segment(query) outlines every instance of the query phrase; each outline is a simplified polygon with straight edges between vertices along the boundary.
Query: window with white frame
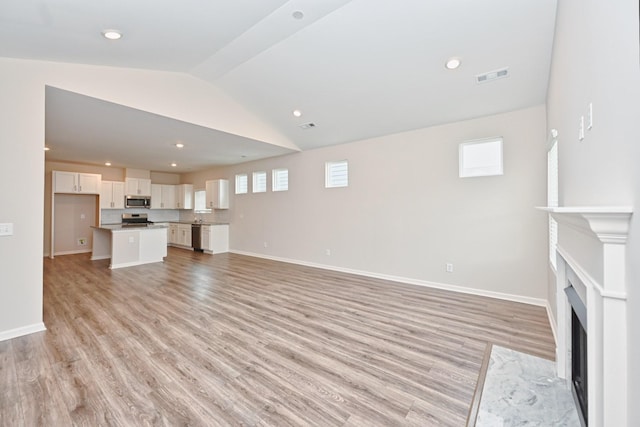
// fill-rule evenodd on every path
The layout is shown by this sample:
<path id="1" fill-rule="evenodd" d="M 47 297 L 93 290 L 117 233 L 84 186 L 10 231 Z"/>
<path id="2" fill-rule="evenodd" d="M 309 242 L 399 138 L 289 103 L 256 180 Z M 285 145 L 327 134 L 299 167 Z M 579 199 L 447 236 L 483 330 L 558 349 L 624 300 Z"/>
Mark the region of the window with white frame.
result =
<path id="1" fill-rule="evenodd" d="M 482 139 L 464 142 L 459 145 L 459 175 L 461 178 L 468 177 L 473 177 L 503 175 L 503 139 L 500 137 Z"/>
<path id="2" fill-rule="evenodd" d="M 558 149 L 557 132 L 554 128 L 551 132 L 551 138 L 547 155 L 547 207 L 557 207 L 559 203 L 558 159 Z M 557 269 L 556 260 L 556 251 L 558 239 L 558 225 L 556 220 L 549 214 L 549 258 L 553 267 Z"/>
<path id="3" fill-rule="evenodd" d="M 235 194 L 246 194 L 248 191 L 248 178 L 247 174 L 238 174 L 236 175 L 235 176 Z"/>
<path id="4" fill-rule="evenodd" d="M 336 161 L 326 162 L 325 167 L 325 187 L 327 188 L 348 187 L 348 160 L 342 160 L 340 161 Z"/>
<path id="5" fill-rule="evenodd" d="M 274 169 L 272 172 L 272 191 L 276 192 L 281 191 L 288 191 L 288 169 L 281 168 L 279 169 Z"/>
<path id="6" fill-rule="evenodd" d="M 263 171 L 253 172 L 252 191 L 254 193 L 261 193 L 267 191 L 267 173 Z"/>
<path id="7" fill-rule="evenodd" d="M 194 213 L 210 213 L 212 210 L 206 207 L 206 190 L 196 190 L 194 193 Z"/>

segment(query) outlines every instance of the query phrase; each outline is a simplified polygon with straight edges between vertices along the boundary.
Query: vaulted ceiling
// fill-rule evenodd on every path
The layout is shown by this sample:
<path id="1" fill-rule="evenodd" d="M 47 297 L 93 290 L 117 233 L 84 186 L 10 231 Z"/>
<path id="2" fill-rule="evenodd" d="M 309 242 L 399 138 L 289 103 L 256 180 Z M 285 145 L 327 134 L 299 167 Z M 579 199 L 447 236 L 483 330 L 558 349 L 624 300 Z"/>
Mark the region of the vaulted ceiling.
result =
<path id="1" fill-rule="evenodd" d="M 397 0 L 183 0 L 179 1 L 153 0 L 90 2 L 83 0 L 3 0 L 0 4 L 0 56 L 20 58 L 182 72 L 210 82 L 276 128 L 302 150 L 336 144 L 514 110 L 545 102 L 555 21 L 556 0 Z M 198 144 L 215 137 L 220 143 L 219 157 L 177 159 L 184 171 L 241 161 L 236 153 L 246 150 L 256 154 L 250 158 L 274 156 L 288 151 L 265 143 L 153 115 L 62 91 L 47 91 L 47 144 L 79 157 L 71 160 L 91 163 L 102 162 L 88 142 L 99 130 L 102 139 L 124 142 L 111 144 L 114 151 L 132 147 L 125 142 L 134 140 L 140 154 L 128 154 L 125 166 L 167 171 L 166 159 L 149 160 L 149 149 L 161 135 L 157 131 L 183 136 L 187 143 Z M 132 134 L 104 134 L 105 114 L 113 114 L 113 120 L 131 120 L 137 124 L 127 127 Z M 479 84 L 476 76 L 507 68 L 506 77 Z M 100 32 L 111 27 L 122 32 L 123 37 L 115 42 L 104 39 Z M 462 60 L 459 69 L 448 70 L 444 64 L 452 56 Z M 74 132 L 63 132 L 77 120 L 77 111 L 83 111 L 83 121 Z M 316 125 L 305 130 L 300 126 L 310 123 Z M 294 109 L 302 112 L 300 117 L 293 116 Z"/>

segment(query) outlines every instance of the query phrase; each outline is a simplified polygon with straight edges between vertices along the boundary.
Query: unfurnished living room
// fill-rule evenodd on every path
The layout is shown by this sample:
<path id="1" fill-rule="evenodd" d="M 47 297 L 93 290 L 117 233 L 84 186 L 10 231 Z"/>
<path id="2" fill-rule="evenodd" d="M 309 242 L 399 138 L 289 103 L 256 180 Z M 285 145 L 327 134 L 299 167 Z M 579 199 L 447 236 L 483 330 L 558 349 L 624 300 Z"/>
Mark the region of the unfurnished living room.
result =
<path id="1" fill-rule="evenodd" d="M 631 0 L 487 0 L 480 2 L 457 0 L 297 0 L 88 2 L 79 0 L 4 0 L 0 6 L 0 196 L 0 426 L 146 425 L 259 426 L 635 426 L 640 414 L 640 330 L 640 167 L 640 66 L 639 3 Z"/>

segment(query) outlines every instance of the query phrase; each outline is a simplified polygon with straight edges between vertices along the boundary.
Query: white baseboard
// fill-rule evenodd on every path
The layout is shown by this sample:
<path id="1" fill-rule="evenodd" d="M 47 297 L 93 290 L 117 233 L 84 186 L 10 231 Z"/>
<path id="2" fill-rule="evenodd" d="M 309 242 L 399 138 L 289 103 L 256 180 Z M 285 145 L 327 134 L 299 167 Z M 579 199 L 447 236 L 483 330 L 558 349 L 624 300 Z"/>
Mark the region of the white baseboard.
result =
<path id="1" fill-rule="evenodd" d="M 41 322 L 36 324 L 35 324 L 13 329 L 11 330 L 0 332 L 0 341 L 4 341 L 37 332 L 40 332 L 46 330 L 45 324 Z"/>
<path id="2" fill-rule="evenodd" d="M 229 252 L 237 254 L 306 266 L 369 277 L 401 283 L 428 287 L 468 294 L 487 297 L 539 306 L 544 307 L 548 305 L 547 301 L 543 299 L 510 294 L 472 288 L 448 284 L 427 281 L 399 276 L 389 275 L 371 272 L 315 263 L 286 258 L 270 256 L 262 254 L 235 250 L 230 250 Z"/>
<path id="3" fill-rule="evenodd" d="M 93 251 L 90 249 L 83 249 L 81 250 L 66 251 L 56 252 L 55 251 L 54 256 L 64 255 L 68 255 L 86 253 L 90 253 Z"/>

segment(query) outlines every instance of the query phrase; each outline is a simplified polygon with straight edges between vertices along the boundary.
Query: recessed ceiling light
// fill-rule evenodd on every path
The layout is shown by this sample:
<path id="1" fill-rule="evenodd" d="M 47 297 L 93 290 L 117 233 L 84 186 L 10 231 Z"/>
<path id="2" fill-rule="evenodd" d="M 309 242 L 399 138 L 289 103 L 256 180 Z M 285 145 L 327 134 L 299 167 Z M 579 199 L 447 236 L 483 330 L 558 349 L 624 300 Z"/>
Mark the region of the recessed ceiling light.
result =
<path id="1" fill-rule="evenodd" d="M 104 30 L 102 33 L 104 37 L 110 40 L 117 40 L 121 38 L 122 36 L 121 32 L 117 30 L 110 29 L 108 30 Z"/>
<path id="2" fill-rule="evenodd" d="M 299 20 L 303 19 L 304 15 L 305 14 L 301 11 L 294 11 L 292 14 L 292 16 L 294 19 Z"/>
<path id="3" fill-rule="evenodd" d="M 445 66 L 447 69 L 452 70 L 457 69 L 461 64 L 461 59 L 456 57 L 452 57 L 446 61 Z"/>
<path id="4" fill-rule="evenodd" d="M 111 162 L 105 162 L 105 166 L 111 166 Z"/>
<path id="5" fill-rule="evenodd" d="M 302 116 L 302 112 L 301 111 L 296 109 L 291 113 L 296 117 L 300 117 Z"/>
<path id="6" fill-rule="evenodd" d="M 49 151 L 50 149 L 50 148 L 45 146 L 44 149 L 44 151 Z"/>
<path id="7" fill-rule="evenodd" d="M 184 144 L 182 143 L 177 143 L 174 145 L 178 148 L 183 148 L 184 146 Z"/>
<path id="8" fill-rule="evenodd" d="M 175 163 L 171 163 L 171 167 L 177 167 L 177 164 Z"/>

